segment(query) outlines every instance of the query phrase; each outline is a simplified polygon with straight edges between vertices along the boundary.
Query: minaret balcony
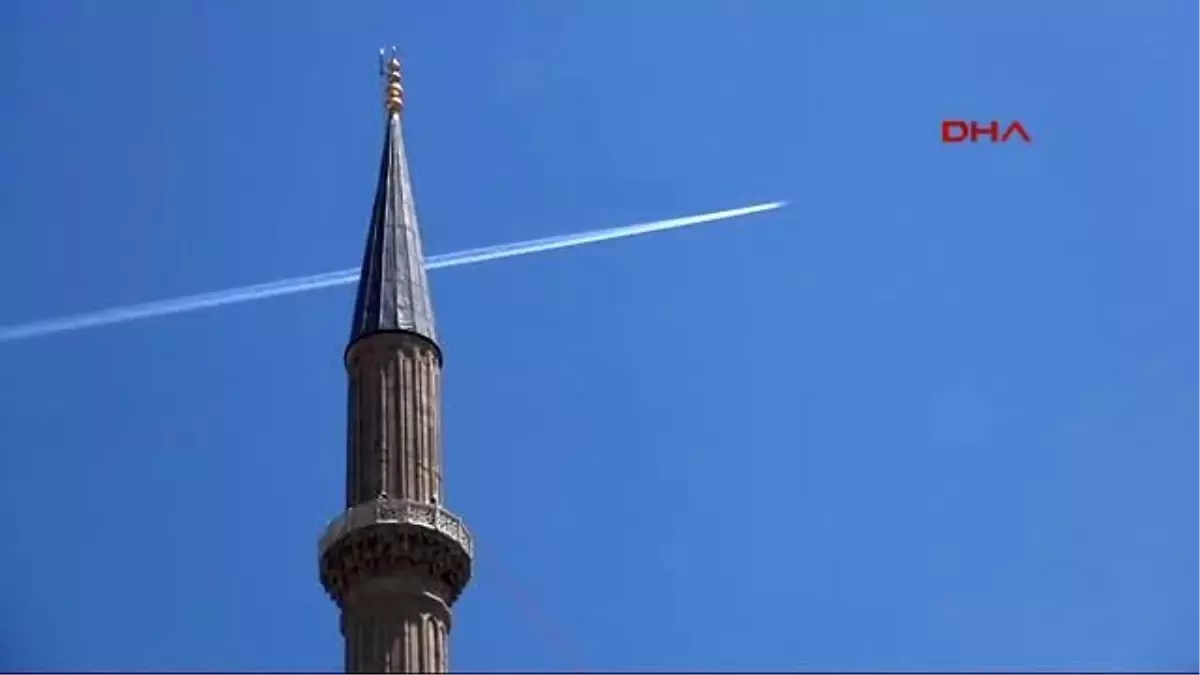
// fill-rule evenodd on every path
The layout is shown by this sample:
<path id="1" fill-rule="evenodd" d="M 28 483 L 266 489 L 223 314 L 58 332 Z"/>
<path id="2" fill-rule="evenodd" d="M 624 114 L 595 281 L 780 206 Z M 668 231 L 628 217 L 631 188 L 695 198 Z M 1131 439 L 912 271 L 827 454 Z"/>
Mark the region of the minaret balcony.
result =
<path id="1" fill-rule="evenodd" d="M 380 497 L 351 508 L 329 526 L 319 544 L 320 578 L 329 595 L 342 607 L 359 592 L 380 582 L 392 583 L 403 579 L 440 598 L 447 608 L 455 602 L 470 579 L 474 540 L 460 517 L 434 504 L 410 500 Z"/>
<path id="2" fill-rule="evenodd" d="M 411 525 L 425 528 L 444 535 L 460 546 L 468 557 L 473 557 L 473 539 L 462 518 L 452 512 L 437 505 L 405 499 L 380 497 L 372 501 L 360 504 L 346 511 L 329 525 L 319 542 L 319 555 L 324 555 L 337 541 L 353 531 L 383 524 Z"/>

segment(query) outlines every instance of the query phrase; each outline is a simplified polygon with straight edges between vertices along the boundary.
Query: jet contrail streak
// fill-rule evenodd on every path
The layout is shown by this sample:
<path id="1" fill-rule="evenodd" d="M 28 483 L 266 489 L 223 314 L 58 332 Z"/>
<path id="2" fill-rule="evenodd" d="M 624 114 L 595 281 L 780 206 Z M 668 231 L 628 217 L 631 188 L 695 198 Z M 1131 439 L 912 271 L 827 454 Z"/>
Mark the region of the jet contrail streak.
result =
<path id="1" fill-rule="evenodd" d="M 359 277 L 358 267 L 336 271 L 128 306 L 114 308 L 0 328 L 0 342 L 5 342 L 88 328 L 180 313 L 354 283 Z M 685 217 L 472 249 L 427 257 L 426 268 L 431 270 L 458 266 L 576 246 L 738 217 L 773 210 L 784 206 L 787 202 L 774 202 Z"/>

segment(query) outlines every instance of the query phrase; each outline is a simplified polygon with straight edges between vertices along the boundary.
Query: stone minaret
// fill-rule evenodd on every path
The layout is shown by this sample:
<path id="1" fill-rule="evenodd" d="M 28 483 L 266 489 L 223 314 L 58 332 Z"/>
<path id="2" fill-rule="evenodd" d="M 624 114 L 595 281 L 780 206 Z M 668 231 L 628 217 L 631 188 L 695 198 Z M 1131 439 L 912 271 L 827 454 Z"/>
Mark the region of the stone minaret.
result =
<path id="1" fill-rule="evenodd" d="M 346 672 L 403 673 L 447 673 L 451 607 L 469 581 L 471 571 L 472 539 L 461 518 L 444 508 L 444 488 L 441 409 L 442 354 L 437 339 L 401 125 L 404 98 L 399 63 L 394 52 L 384 65 L 386 124 L 384 146 L 345 362 L 348 373 L 348 411 L 346 511 L 330 525 L 320 542 L 320 575 L 323 586 L 340 608 Z"/>

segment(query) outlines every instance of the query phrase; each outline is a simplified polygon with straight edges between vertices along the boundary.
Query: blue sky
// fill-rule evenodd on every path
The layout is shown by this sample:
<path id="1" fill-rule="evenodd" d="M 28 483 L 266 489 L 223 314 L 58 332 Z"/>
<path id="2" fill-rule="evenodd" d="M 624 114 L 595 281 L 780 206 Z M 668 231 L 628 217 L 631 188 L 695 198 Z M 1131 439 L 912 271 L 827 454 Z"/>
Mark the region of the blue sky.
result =
<path id="1" fill-rule="evenodd" d="M 7 132 L 0 164 L 0 325 L 353 266 L 360 257 L 383 130 L 375 49 L 396 42 L 406 55 L 407 139 L 429 254 L 787 199 L 788 209 L 739 221 L 431 273 L 446 364 L 445 432 L 450 506 L 467 518 L 479 540 L 475 579 L 457 608 L 451 665 L 457 670 L 806 669 L 1196 669 L 1197 661 L 1197 4 L 1181 1 L 967 3 L 935 1 L 284 3 L 20 1 L 0 2 L 0 125 Z M 341 666 L 336 614 L 317 582 L 315 540 L 342 500 L 345 408 L 342 365 L 353 291 L 345 288 L 0 345 L 1 665 L 2 669 L 331 670 Z M 1034 144 L 942 146 L 938 126 L 943 118 L 1022 120 Z"/>

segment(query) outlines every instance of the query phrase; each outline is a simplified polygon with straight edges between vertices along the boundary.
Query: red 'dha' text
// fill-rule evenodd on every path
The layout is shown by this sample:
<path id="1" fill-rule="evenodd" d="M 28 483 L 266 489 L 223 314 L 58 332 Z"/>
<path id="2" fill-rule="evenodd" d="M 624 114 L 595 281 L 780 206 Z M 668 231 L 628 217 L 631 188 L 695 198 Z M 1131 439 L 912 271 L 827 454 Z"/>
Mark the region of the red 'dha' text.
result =
<path id="1" fill-rule="evenodd" d="M 1016 121 L 1006 124 L 995 120 L 985 123 L 966 120 L 944 120 L 941 127 L 942 143 L 979 142 L 980 138 L 986 137 L 993 143 L 1003 143 L 1013 140 L 1019 140 L 1030 144 L 1032 140 L 1022 123 Z"/>

